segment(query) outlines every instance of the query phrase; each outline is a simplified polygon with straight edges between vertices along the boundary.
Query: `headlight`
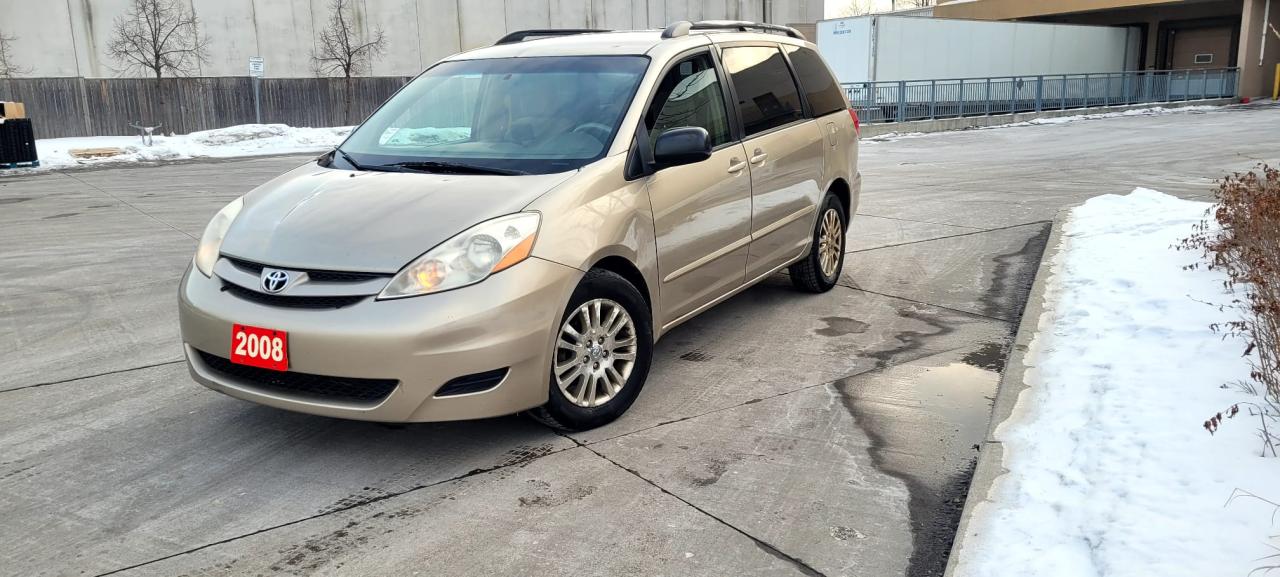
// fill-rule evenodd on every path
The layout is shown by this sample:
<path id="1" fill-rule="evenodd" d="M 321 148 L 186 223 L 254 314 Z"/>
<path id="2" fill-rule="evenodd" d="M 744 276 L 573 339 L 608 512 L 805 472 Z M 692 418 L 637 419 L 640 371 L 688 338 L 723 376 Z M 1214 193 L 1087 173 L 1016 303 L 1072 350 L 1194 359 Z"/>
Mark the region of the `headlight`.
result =
<path id="1" fill-rule="evenodd" d="M 243 198 L 237 198 L 226 206 L 215 215 L 206 228 L 199 243 L 194 260 L 195 267 L 207 277 L 211 277 L 213 268 L 219 256 L 220 246 L 229 227 L 243 207 Z"/>
<path id="2" fill-rule="evenodd" d="M 526 212 L 496 218 L 474 226 L 432 249 L 409 264 L 394 277 L 378 297 L 384 299 L 407 297 L 449 290 L 478 283 L 492 274 L 521 262 L 530 255 L 540 222 L 540 214 L 533 212 Z"/>

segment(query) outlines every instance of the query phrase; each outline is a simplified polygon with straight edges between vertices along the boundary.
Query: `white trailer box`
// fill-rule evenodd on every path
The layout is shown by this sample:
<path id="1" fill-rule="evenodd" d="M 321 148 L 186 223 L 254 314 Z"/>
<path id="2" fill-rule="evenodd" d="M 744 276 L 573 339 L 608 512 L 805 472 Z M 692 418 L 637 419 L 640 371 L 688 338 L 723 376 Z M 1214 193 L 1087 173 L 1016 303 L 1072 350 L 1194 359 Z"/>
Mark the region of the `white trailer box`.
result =
<path id="1" fill-rule="evenodd" d="M 1137 70 L 1141 37 L 1137 28 L 1017 22 L 958 20 L 886 15 L 823 20 L 817 23 L 817 44 L 825 59 L 829 62 L 841 83 L 852 83 L 876 81 L 925 80 L 1117 72 Z"/>

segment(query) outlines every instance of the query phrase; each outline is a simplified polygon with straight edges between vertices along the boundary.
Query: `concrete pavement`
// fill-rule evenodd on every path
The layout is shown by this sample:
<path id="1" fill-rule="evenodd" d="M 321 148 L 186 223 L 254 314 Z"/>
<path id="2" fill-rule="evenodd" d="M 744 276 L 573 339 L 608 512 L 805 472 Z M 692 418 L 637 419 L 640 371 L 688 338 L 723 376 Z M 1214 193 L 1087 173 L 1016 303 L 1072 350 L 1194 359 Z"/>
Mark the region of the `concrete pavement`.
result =
<path id="1" fill-rule="evenodd" d="M 864 198 L 853 224 L 843 286 L 818 297 L 794 292 L 783 277 L 773 278 L 675 330 L 659 344 L 647 389 L 626 416 L 601 429 L 565 437 L 521 418 L 392 427 L 286 413 L 230 399 L 193 384 L 181 363 L 175 311 L 175 287 L 206 221 L 223 203 L 306 159 L 290 157 L 94 170 L 0 179 L 0 518 L 0 574 L 550 574 L 934 575 L 943 569 L 1007 348 L 1055 212 L 1092 196 L 1145 186 L 1186 197 L 1208 195 L 1210 180 L 1273 155 L 1280 109 L 1245 109 L 962 132 L 863 144 Z"/>

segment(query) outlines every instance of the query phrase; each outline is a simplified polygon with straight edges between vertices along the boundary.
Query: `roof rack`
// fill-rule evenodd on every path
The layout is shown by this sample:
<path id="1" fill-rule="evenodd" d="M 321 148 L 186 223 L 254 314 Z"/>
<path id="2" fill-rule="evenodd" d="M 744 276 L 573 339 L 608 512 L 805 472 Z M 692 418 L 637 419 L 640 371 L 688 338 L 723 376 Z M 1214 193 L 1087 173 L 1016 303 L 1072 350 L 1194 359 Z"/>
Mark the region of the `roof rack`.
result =
<path id="1" fill-rule="evenodd" d="M 662 34 L 662 38 L 666 39 L 684 36 L 695 30 L 729 30 L 746 32 L 753 31 L 759 31 L 784 34 L 795 39 L 805 40 L 804 35 L 794 28 L 780 25 L 742 21 L 716 20 L 709 20 L 700 22 L 678 21 L 667 27 Z"/>
<path id="2" fill-rule="evenodd" d="M 508 34 L 500 38 L 494 45 L 499 45 L 517 43 L 533 39 L 595 33 L 610 32 L 613 30 L 599 29 L 531 29 L 516 31 Z"/>

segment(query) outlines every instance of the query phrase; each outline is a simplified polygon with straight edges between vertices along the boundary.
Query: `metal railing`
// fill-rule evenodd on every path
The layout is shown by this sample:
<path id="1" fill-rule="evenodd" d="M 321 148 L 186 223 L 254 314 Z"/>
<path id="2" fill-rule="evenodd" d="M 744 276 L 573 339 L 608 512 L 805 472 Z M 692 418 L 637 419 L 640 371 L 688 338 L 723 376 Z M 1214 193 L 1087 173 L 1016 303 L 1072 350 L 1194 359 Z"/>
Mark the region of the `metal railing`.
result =
<path id="1" fill-rule="evenodd" d="M 871 82 L 842 84 L 846 97 L 858 112 L 862 122 L 871 123 L 895 122 L 1111 106 L 1237 97 L 1239 68 L 1216 69 L 1141 71 L 1130 72 Z"/>

